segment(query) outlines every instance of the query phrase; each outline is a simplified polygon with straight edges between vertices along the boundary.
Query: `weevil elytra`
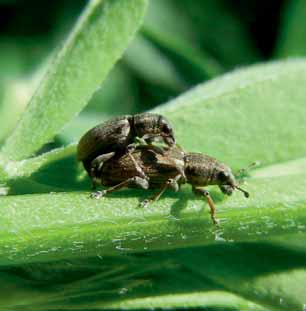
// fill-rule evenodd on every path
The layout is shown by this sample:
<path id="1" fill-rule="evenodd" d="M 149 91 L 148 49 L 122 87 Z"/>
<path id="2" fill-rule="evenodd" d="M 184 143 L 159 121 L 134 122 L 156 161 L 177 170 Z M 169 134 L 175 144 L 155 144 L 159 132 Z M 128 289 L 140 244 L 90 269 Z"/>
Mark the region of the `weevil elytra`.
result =
<path id="1" fill-rule="evenodd" d="M 192 185 L 192 189 L 195 194 L 205 197 L 209 205 L 212 221 L 217 224 L 215 205 L 209 193 L 204 187 L 210 185 L 217 185 L 224 194 L 230 195 L 237 189 L 244 193 L 245 197 L 249 196 L 248 192 L 240 188 L 237 183 L 231 169 L 214 158 L 204 154 L 198 153 L 186 153 L 176 146 L 169 148 L 165 148 L 163 153 L 158 153 L 150 145 L 137 148 L 132 152 L 133 156 L 145 174 L 146 178 L 140 176 L 129 156 L 126 154 L 116 156 L 105 162 L 100 171 L 96 171 L 96 178 L 101 185 L 109 187 L 105 190 L 99 191 L 92 193 L 92 197 L 100 198 L 108 193 L 113 192 L 125 187 L 139 187 L 143 189 L 156 188 L 160 190 L 152 197 L 145 200 L 141 204 L 145 206 L 159 199 L 167 188 L 171 188 L 175 191 L 179 190 L 181 184 L 187 183 Z"/>
<path id="2" fill-rule="evenodd" d="M 172 128 L 170 124 L 166 118 L 158 114 L 148 113 L 140 113 L 142 114 L 120 116 L 100 124 L 91 129 L 83 135 L 79 142 L 77 149 L 77 156 L 78 160 L 83 162 L 84 167 L 88 173 L 92 180 L 93 188 L 95 188 L 96 182 L 95 176 L 97 175 L 94 171 L 99 171 L 105 162 L 110 159 L 116 154 L 122 154 L 126 153 L 134 165 L 140 176 L 145 178 L 145 174 L 133 157 L 133 150 L 136 148 L 135 139 L 138 138 L 145 144 L 150 144 L 154 141 L 159 140 L 163 141 L 166 145 L 171 146 L 175 144 L 175 140 Z"/>

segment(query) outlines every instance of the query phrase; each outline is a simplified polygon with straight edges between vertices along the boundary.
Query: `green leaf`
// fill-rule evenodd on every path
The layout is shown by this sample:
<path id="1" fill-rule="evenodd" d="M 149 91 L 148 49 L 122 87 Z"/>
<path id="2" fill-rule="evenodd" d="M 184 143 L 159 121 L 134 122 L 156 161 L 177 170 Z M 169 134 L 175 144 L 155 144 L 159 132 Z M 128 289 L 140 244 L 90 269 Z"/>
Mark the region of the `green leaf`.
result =
<path id="1" fill-rule="evenodd" d="M 220 226 L 212 226 L 206 203 L 193 195 L 187 186 L 176 194 L 170 192 L 147 209 L 136 208 L 139 202 L 150 195 L 148 191 L 124 190 L 99 200 L 89 198 L 89 181 L 75 157 L 75 146 L 61 149 L 25 161 L 5 163 L 4 172 L 9 176 L 5 181 L 10 194 L 26 194 L 1 197 L 0 222 L 0 263 L 4 268 L 14 264 L 22 267 L 18 274 L 22 279 L 29 278 L 25 284 L 32 284 L 34 278 L 30 263 L 59 261 L 64 267 L 60 275 L 71 272 L 63 287 L 48 286 L 50 281 L 41 282 L 47 286 L 45 301 L 35 306 L 37 310 L 82 309 L 129 306 L 156 306 L 183 307 L 187 296 L 198 293 L 197 300 L 213 298 L 207 306 L 216 311 L 226 307 L 226 299 L 237 299 L 241 304 L 231 310 L 245 310 L 249 303 L 249 310 L 302 310 L 306 298 L 301 285 L 305 277 L 306 167 L 304 138 L 306 131 L 305 118 L 306 60 L 292 60 L 259 65 L 233 72 L 195 88 L 157 110 L 172 121 L 178 141 L 186 150 L 205 152 L 227 163 L 237 170 L 256 160 L 262 162 L 262 167 L 251 174 L 244 186 L 252 195 L 246 200 L 239 192 L 227 199 L 213 187 L 209 188 L 217 207 Z M 95 272 L 72 270 L 64 264 L 69 260 L 77 261 L 92 256 L 94 265 L 89 258 L 82 265 Z M 18 271 L 13 270 L 1 278 L 5 286 Z M 224 300 L 214 301 L 212 291 L 224 291 Z M 55 278 L 53 268 L 47 266 L 45 273 Z M 69 284 L 70 291 L 65 292 L 64 297 L 57 294 Z M 177 303 L 172 301 L 173 295 L 177 295 Z"/>
<path id="2" fill-rule="evenodd" d="M 151 40 L 158 47 L 170 58 L 171 58 L 176 65 L 180 72 L 183 77 L 183 73 L 188 76 L 185 79 L 194 83 L 208 79 L 216 76 L 224 71 L 224 70 L 209 54 L 199 50 L 195 47 L 191 46 L 181 38 L 173 35 L 169 33 L 156 31 L 148 27 L 144 27 L 143 32 L 144 36 Z"/>
<path id="3" fill-rule="evenodd" d="M 45 167 L 33 175 L 33 181 L 46 187 L 36 188 L 36 192 L 48 192 L 44 194 L 36 194 L 2 197 L 0 240 L 0 265 L 17 264 L 35 261 L 43 261 L 76 257 L 85 252 L 88 256 L 96 254 L 98 250 L 103 255 L 117 254 L 136 251 L 168 249 L 185 246 L 205 245 L 217 241 L 245 241 L 276 237 L 282 234 L 297 233 L 303 230 L 306 218 L 305 174 L 271 178 L 251 178 L 246 186 L 252 197 L 247 200 L 239 193 L 228 199 L 212 190 L 213 197 L 217 203 L 218 216 L 221 221 L 220 227 L 213 226 L 209 217 L 207 207 L 203 210 L 205 203 L 199 199 L 195 199 L 187 187 L 177 195 L 169 194 L 146 210 L 137 207 L 138 203 L 150 194 L 141 191 L 127 190 L 112 195 L 99 201 L 91 199 L 88 192 L 75 192 L 65 193 L 61 192 L 69 189 L 76 191 L 89 187 L 89 183 L 81 180 L 72 184 L 75 177 L 74 172 L 67 164 L 72 159 L 68 157 L 59 163 Z M 23 191 L 29 193 L 33 192 L 23 180 L 7 184 L 11 187 L 11 193 Z M 83 247 L 73 245 L 77 240 Z M 25 238 L 31 231 L 31 239 Z M 59 243 L 64 235 L 65 239 Z"/>
<path id="4" fill-rule="evenodd" d="M 161 85 L 177 92 L 182 90 L 186 88 L 186 83 L 185 83 L 172 62 L 150 41 L 140 34 L 138 34 L 131 45 L 126 52 L 124 58 L 125 62 L 138 74 L 147 81 L 151 82 L 153 84 L 157 85 Z"/>
<path id="5" fill-rule="evenodd" d="M 235 68 L 239 65 L 252 63 L 260 59 L 258 50 L 252 41 L 251 33 L 243 22 L 247 19 L 254 18 L 254 12 L 251 12 L 249 5 L 249 16 L 238 16 L 241 14 L 234 9 L 235 5 L 233 6 L 229 5 L 227 1 L 223 1 L 207 0 L 203 1 L 193 0 L 179 2 L 172 0 L 181 11 L 188 16 L 192 24 L 193 34 L 197 43 L 217 60 L 225 68 Z"/>
<path id="6" fill-rule="evenodd" d="M 41 255 L 50 258 L 49 252 L 40 254 L 37 243 L 41 238 L 48 242 L 42 247 L 46 250 L 56 245 L 60 236 L 64 235 L 66 245 L 70 245 L 75 238 L 74 227 L 78 226 L 78 240 L 83 242 L 89 255 L 96 252 L 97 243 L 91 243 L 93 236 L 107 244 L 103 249 L 106 254 L 116 252 L 117 243 L 111 243 L 116 237 L 124 240 L 123 246 L 134 251 L 146 248 L 161 249 L 186 245 L 206 244 L 220 238 L 242 241 L 286 233 L 298 232 L 305 221 L 305 178 L 301 164 L 299 174 L 252 178 L 245 187 L 250 191 L 251 197 L 248 201 L 239 193 L 228 199 L 218 193 L 213 192 L 218 208 L 220 218 L 223 222 L 220 231 L 211 225 L 207 212 L 201 211 L 204 204 L 199 199 L 195 200 L 188 189 L 177 195 L 171 195 L 162 199 L 148 210 L 136 209 L 140 194 L 141 199 L 149 195 L 145 192 L 132 190 L 120 192 L 100 201 L 90 200 L 88 192 L 78 192 L 51 194 L 39 194 L 24 196 L 10 196 L 2 199 L 3 204 L 0 229 L 4 233 L 17 231 L 21 221 L 25 232 L 35 232 L 39 238 L 27 242 L 28 248 L 21 247 L 20 250 L 38 254 L 37 260 L 41 260 Z M 306 147 L 300 144 L 306 131 L 304 120 L 306 109 L 303 105 L 306 63 L 301 60 L 257 66 L 232 73 L 196 88 L 163 107 L 159 110 L 173 122 L 179 143 L 189 151 L 207 152 L 237 169 L 245 166 L 255 160 L 260 160 L 264 166 L 304 156 Z M 36 192 L 48 192 L 52 189 L 65 191 L 89 189 L 88 179 L 80 177 L 80 166 L 76 162 L 72 147 L 21 162 L 12 162 L 6 165 L 5 170 L 10 177 L 8 184 L 11 194 L 27 193 L 27 187 L 23 185 L 23 178 L 31 175 L 32 182 L 49 187 Z M 54 258 L 67 256 L 66 247 L 57 250 Z M 134 233 L 136 239 L 125 242 L 128 230 Z M 279 124 L 286 124 L 289 113 L 292 126 L 279 128 Z M 21 262 L 29 260 L 26 254 L 13 258 Z M 55 227 L 61 228 L 58 234 L 49 235 L 49 230 Z M 3 259 L 5 264 L 11 250 L 9 246 Z M 12 244 L 24 243 L 11 236 Z M 286 171 L 289 164 L 284 163 L 280 171 Z M 152 246 L 144 237 L 153 237 Z M 33 217 L 40 219 L 39 229 Z M 35 192 L 31 183 L 29 192 Z M 109 225 L 100 227 L 105 221 Z M 4 238 L 2 247 L 8 242 Z M 190 225 L 194 231 L 190 235 Z M 13 223 L 10 217 L 14 217 Z M 292 226 L 286 224 L 291 222 Z"/>
<path id="7" fill-rule="evenodd" d="M 215 76 L 224 71 L 222 67 L 214 58 L 210 53 L 200 48 L 197 43 L 196 32 L 193 28 L 192 21 L 186 15 L 184 10 L 177 10 L 178 4 L 170 1 L 155 0 L 151 2 L 142 30 L 143 35 L 153 42 L 161 51 L 164 55 L 176 65 L 177 70 L 186 81 L 194 83 L 202 81 Z M 179 20 L 180 23 L 174 22 Z"/>
<path id="8" fill-rule="evenodd" d="M 147 0 L 92 0 L 78 21 L 72 33 L 50 67 L 48 72 L 27 108 L 14 132 L 8 139 L 2 149 L 3 155 L 12 160 L 19 160 L 30 156 L 44 144 L 50 141 L 59 130 L 87 104 L 94 91 L 98 88 L 114 64 L 120 57 L 140 25 Z"/>
<path id="9" fill-rule="evenodd" d="M 192 270 L 196 274 L 208 279 L 231 292 L 244 298 L 275 310 L 303 310 L 305 306 L 306 296 L 306 291 L 301 285 L 306 276 L 305 262 L 306 258 L 305 247 L 303 252 L 288 248 L 282 247 L 281 245 L 266 243 L 243 243 L 229 244 L 213 245 L 207 247 L 191 249 L 176 252 L 174 256 Z"/>
<path id="10" fill-rule="evenodd" d="M 122 63 L 123 60 L 115 66 L 110 73 L 100 89 L 94 94 L 89 103 L 81 114 L 82 115 L 87 113 L 89 114 L 96 113 L 111 115 L 125 114 L 129 114 L 135 112 L 135 102 L 137 102 L 139 95 L 137 91 L 137 87 L 135 79 L 125 67 Z"/>
<path id="11" fill-rule="evenodd" d="M 19 78 L 11 79 L 5 82 L 4 87 L 4 92 L 2 101 L 2 105 L 0 107 L 0 121 L 1 127 L 0 140 L 1 144 L 11 131 L 12 132 L 23 112 L 24 111 L 28 101 L 30 99 L 38 85 L 45 71 L 45 66 L 41 66 L 39 70 L 27 78 Z"/>
<path id="12" fill-rule="evenodd" d="M 267 311 L 267 309 L 229 292 L 216 283 L 198 273 L 193 273 L 191 265 L 195 260 L 191 259 L 183 261 L 185 251 L 149 253 L 145 256 L 139 255 L 108 257 L 97 256 L 91 258 L 65 261 L 43 264 L 27 265 L 16 268 L 12 267 L 0 272 L 0 284 L 3 288 L 0 294 L 0 298 L 3 306 L 24 310 L 86 310 L 115 309 L 145 309 L 166 307 L 170 309 L 200 307 L 204 310 L 226 311 Z M 219 246 L 207 249 L 211 255 Z M 12 284 L 16 284 L 14 289 L 12 292 Z M 205 249 L 199 249 L 199 253 Z M 222 245 L 222 250 L 226 247 Z"/>
<path id="13" fill-rule="evenodd" d="M 87 130 L 108 119 L 112 117 L 113 116 L 105 114 L 99 113 L 81 113 L 81 114 L 68 123 L 63 129 L 57 137 L 66 145 L 76 141 L 80 139 L 80 138 Z"/>
<path id="14" fill-rule="evenodd" d="M 209 291 L 205 292 L 194 292 L 182 294 L 174 294 L 155 296 L 149 296 L 149 297 L 125 299 L 121 301 L 102 304 L 102 309 L 122 309 L 129 310 L 142 309 L 165 308 L 169 310 L 180 308 L 189 309 L 197 308 L 197 310 L 228 311 L 246 311 L 244 310 L 253 311 L 267 311 L 267 309 L 227 292 L 217 291 Z"/>
<path id="15" fill-rule="evenodd" d="M 223 1 L 208 0 L 204 1 L 192 0 L 185 1 L 165 0 L 156 0 L 150 2 L 150 6 L 143 27 L 145 35 L 149 37 L 176 65 L 183 77 L 188 76 L 187 81 L 203 81 L 198 79 L 212 77 L 228 68 L 236 67 L 239 64 L 244 64 L 251 63 L 259 59 L 259 55 L 255 47 L 251 41 L 251 37 L 235 11 L 230 9 Z"/>
<path id="16" fill-rule="evenodd" d="M 275 51 L 275 56 L 279 57 L 300 56 L 305 56 L 306 52 L 306 44 L 305 40 L 306 34 L 306 5 L 305 1 L 301 0 L 293 0 L 286 2 L 283 8 L 281 27 Z"/>
<path id="17" fill-rule="evenodd" d="M 306 85 L 306 61 L 299 59 L 252 66 L 247 69 L 236 70 L 219 78 L 199 86 L 175 99 L 156 111 L 166 115 L 172 121 L 179 144 L 189 151 L 197 151 L 207 153 L 221 160 L 230 165 L 236 170 L 247 166 L 254 161 L 259 161 L 265 166 L 276 163 L 304 157 L 306 153 L 306 145 L 301 143 L 306 132 L 306 125 L 304 121 L 306 115 L 304 86 Z"/>
<path id="18" fill-rule="evenodd" d="M 96 91 L 86 107 L 77 117 L 68 122 L 62 130 L 56 137 L 58 139 L 65 145 L 78 141 L 83 134 L 90 128 L 110 118 L 114 115 L 132 114 L 138 111 L 136 105 L 139 95 L 137 91 L 137 87 L 135 79 L 129 75 L 129 72 L 121 64 L 117 64 L 110 73 L 100 89 Z"/>

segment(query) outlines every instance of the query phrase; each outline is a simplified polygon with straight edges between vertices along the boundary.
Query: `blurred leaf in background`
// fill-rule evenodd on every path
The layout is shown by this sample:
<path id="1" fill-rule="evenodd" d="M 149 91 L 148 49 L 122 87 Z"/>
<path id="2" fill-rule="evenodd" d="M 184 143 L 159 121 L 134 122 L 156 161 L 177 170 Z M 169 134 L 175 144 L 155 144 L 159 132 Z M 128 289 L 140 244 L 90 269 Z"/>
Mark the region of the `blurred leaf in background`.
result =
<path id="1" fill-rule="evenodd" d="M 186 0 L 180 2 L 169 0 L 157 0 L 151 2 L 142 30 L 136 37 L 123 58 L 113 71 L 105 85 L 95 95 L 84 112 L 65 129 L 58 139 L 64 143 L 75 141 L 80 135 L 82 129 L 105 119 L 108 115 L 139 112 L 149 109 L 178 95 L 183 91 L 196 84 L 204 81 L 222 73 L 231 68 L 258 61 L 261 57 L 256 45 L 256 38 L 252 38 L 252 34 L 247 22 L 245 11 L 239 1 L 208 1 Z M 32 1 L 25 5 L 21 2 L 6 4 L 3 9 L 4 23 L 3 31 L 6 35 L 0 42 L 10 42 L 16 45 L 14 54 L 13 48 L 5 49 L 12 59 L 13 66 L 6 62 L 6 67 L 12 70 L 18 66 L 19 70 L 15 69 L 14 77 L 18 79 L 25 73 L 25 67 L 28 74 L 37 68 L 44 56 L 52 54 L 56 45 L 65 38 L 78 14 L 84 6 L 84 1 L 54 1 L 45 7 L 38 1 Z M 20 18 L 24 14 L 37 16 L 42 11 L 49 11 L 44 16 L 44 23 L 38 23 L 39 19 Z M 21 111 L 28 99 L 21 101 Z M 17 118 L 12 118 L 11 125 L 15 124 Z M 80 128 L 79 133 L 74 132 L 76 128 Z M 116 110 L 112 109 L 116 102 Z M 29 43 L 33 40 L 33 46 Z M 258 24 L 265 22 L 261 20 Z"/>
<path id="2" fill-rule="evenodd" d="M 293 0 L 285 2 L 283 7 L 282 14 L 283 19 L 279 31 L 279 36 L 275 51 L 275 55 L 278 57 L 301 56 L 305 56 L 306 52 L 306 26 L 305 28 L 306 20 L 306 5 L 305 1 L 301 0 Z"/>

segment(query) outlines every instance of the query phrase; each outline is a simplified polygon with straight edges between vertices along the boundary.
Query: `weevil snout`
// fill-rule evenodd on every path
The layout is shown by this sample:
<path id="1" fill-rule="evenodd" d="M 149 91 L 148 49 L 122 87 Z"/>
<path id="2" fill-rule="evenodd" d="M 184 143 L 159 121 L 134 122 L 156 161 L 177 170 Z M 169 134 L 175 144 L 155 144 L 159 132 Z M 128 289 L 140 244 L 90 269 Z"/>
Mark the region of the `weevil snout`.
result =
<path id="1" fill-rule="evenodd" d="M 227 185 L 221 185 L 219 186 L 221 190 L 224 194 L 231 196 L 235 189 L 235 187 Z"/>
<path id="2" fill-rule="evenodd" d="M 244 196 L 248 198 L 249 197 L 249 193 L 241 188 L 239 187 L 233 174 L 229 168 L 223 168 L 218 174 L 218 176 L 219 186 L 222 192 L 227 195 L 231 195 L 234 191 L 234 190 L 238 190 L 242 192 L 244 195 Z"/>

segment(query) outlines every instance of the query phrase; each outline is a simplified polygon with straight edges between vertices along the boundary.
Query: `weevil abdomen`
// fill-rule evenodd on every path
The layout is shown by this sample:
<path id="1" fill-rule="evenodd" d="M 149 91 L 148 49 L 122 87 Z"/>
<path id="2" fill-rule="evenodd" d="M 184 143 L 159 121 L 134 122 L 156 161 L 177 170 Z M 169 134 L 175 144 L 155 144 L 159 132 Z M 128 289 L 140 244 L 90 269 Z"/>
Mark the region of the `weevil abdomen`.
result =
<path id="1" fill-rule="evenodd" d="M 184 163 L 183 154 L 180 149 L 174 147 L 169 149 L 165 149 L 165 152 L 161 154 L 156 152 L 149 146 L 143 146 L 143 147 L 134 151 L 133 156 L 149 180 L 149 188 L 158 188 L 170 178 L 174 178 L 179 173 L 184 170 Z M 105 186 L 110 186 L 115 185 L 124 180 L 133 176 L 137 176 L 137 172 L 133 163 L 128 155 L 126 154 L 120 156 L 116 156 L 103 164 L 100 177 L 101 179 L 101 184 Z"/>
<path id="2" fill-rule="evenodd" d="M 131 130 L 129 120 L 129 116 L 123 116 L 116 118 L 98 125 L 86 132 L 79 142 L 77 152 L 77 157 L 79 161 L 85 161 L 90 159 L 94 159 L 99 154 L 108 152 L 113 151 L 113 147 L 117 149 L 126 145 L 127 140 L 131 140 Z"/>

